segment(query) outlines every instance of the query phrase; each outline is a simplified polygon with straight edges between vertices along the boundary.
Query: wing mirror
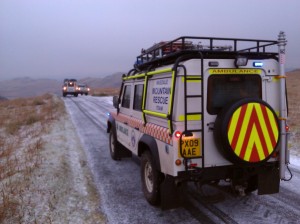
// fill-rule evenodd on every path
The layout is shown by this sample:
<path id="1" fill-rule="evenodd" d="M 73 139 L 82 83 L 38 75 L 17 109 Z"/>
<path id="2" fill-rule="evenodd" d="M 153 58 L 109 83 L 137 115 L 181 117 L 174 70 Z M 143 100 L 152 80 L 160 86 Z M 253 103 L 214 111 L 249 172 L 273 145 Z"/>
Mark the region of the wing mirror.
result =
<path id="1" fill-rule="evenodd" d="M 117 96 L 113 96 L 113 106 L 118 109 L 119 105 L 119 97 Z"/>

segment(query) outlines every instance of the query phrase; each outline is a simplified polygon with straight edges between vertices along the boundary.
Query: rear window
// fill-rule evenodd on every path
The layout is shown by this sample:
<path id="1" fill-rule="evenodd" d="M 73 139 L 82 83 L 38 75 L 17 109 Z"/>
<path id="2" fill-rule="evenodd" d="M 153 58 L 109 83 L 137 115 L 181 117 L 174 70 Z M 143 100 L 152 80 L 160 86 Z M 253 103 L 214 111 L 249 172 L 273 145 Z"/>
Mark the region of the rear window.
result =
<path id="1" fill-rule="evenodd" d="M 207 109 L 208 113 L 213 114 L 218 114 L 224 106 L 231 102 L 233 102 L 239 99 L 244 98 L 250 97 L 255 98 L 262 98 L 262 90 L 261 77 L 258 75 L 211 75 L 208 80 L 208 92 Z"/>
<path id="2" fill-rule="evenodd" d="M 141 84 L 139 84 L 135 86 L 134 101 L 133 109 L 135 110 L 142 111 L 142 104 L 143 90 L 143 86 L 145 85 Z"/>

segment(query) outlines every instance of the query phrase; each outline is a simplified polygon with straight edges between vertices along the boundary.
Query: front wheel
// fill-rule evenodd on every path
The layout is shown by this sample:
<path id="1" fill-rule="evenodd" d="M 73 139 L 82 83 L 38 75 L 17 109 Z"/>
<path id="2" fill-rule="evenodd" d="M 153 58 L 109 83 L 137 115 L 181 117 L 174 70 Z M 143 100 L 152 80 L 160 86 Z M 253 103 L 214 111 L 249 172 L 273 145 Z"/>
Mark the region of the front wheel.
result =
<path id="1" fill-rule="evenodd" d="M 112 127 L 110 131 L 109 142 L 109 146 L 111 158 L 114 160 L 118 160 L 120 159 L 117 155 L 119 154 L 120 142 L 119 144 L 113 132 Z"/>
<path id="2" fill-rule="evenodd" d="M 141 169 L 142 189 L 145 197 L 148 202 L 153 205 L 158 205 L 160 202 L 160 194 L 161 174 L 155 167 L 154 163 L 153 158 L 149 151 L 147 151 L 142 154 L 141 163 Z"/>

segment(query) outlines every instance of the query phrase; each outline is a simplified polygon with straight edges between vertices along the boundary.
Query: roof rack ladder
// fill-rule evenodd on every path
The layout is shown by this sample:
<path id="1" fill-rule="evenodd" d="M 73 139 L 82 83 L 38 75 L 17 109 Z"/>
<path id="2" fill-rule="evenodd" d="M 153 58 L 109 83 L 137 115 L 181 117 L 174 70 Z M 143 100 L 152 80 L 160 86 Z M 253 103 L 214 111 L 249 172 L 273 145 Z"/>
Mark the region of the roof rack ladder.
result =
<path id="1" fill-rule="evenodd" d="M 204 105 L 202 97 L 203 97 L 203 67 L 201 64 L 201 74 L 199 78 L 199 76 L 195 77 L 188 76 L 187 73 L 185 66 L 181 65 L 177 67 L 182 67 L 184 71 L 184 130 L 180 138 L 180 141 L 182 141 L 182 137 L 183 135 L 187 135 L 187 136 L 191 135 L 195 132 L 201 132 L 201 149 L 202 153 L 200 157 L 197 158 L 202 158 L 202 168 L 204 165 L 204 150 L 203 152 L 204 143 L 203 138 L 204 140 L 204 135 L 203 131 L 204 127 L 204 122 L 203 115 Z M 201 94 L 199 95 L 188 95 L 187 92 L 187 82 L 189 81 L 200 81 L 201 85 Z M 190 98 L 196 98 L 201 99 L 201 111 L 193 112 L 189 112 L 188 109 L 188 99 L 192 99 Z M 202 120 L 201 125 L 198 129 L 189 129 L 188 126 L 189 117 L 193 116 L 194 115 L 198 116 L 197 119 Z M 182 144 L 180 144 L 180 153 L 183 158 L 185 158 L 184 160 L 185 168 L 187 171 L 189 169 L 188 164 L 188 158 L 186 158 L 184 156 L 182 152 Z M 200 63 L 203 64 L 203 58 Z"/>

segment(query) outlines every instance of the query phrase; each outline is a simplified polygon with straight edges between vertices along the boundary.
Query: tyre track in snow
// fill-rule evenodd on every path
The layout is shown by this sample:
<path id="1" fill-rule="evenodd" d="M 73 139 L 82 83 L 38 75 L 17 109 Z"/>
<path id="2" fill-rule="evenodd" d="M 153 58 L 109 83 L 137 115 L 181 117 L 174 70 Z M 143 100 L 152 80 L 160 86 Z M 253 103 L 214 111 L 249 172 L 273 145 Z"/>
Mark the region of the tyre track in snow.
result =
<path id="1" fill-rule="evenodd" d="M 106 131 L 106 122 L 101 122 L 99 118 L 100 118 L 100 112 L 98 117 L 97 115 L 96 117 L 95 113 L 91 113 L 90 111 L 91 111 L 90 105 L 86 102 L 88 101 L 82 101 L 80 102 L 72 98 L 70 98 L 70 99 L 82 113 L 86 115 L 86 119 L 87 117 L 94 125 L 95 123 L 96 128 Z M 106 116 L 105 119 L 106 121 Z M 94 107 L 93 109 L 95 109 Z"/>

